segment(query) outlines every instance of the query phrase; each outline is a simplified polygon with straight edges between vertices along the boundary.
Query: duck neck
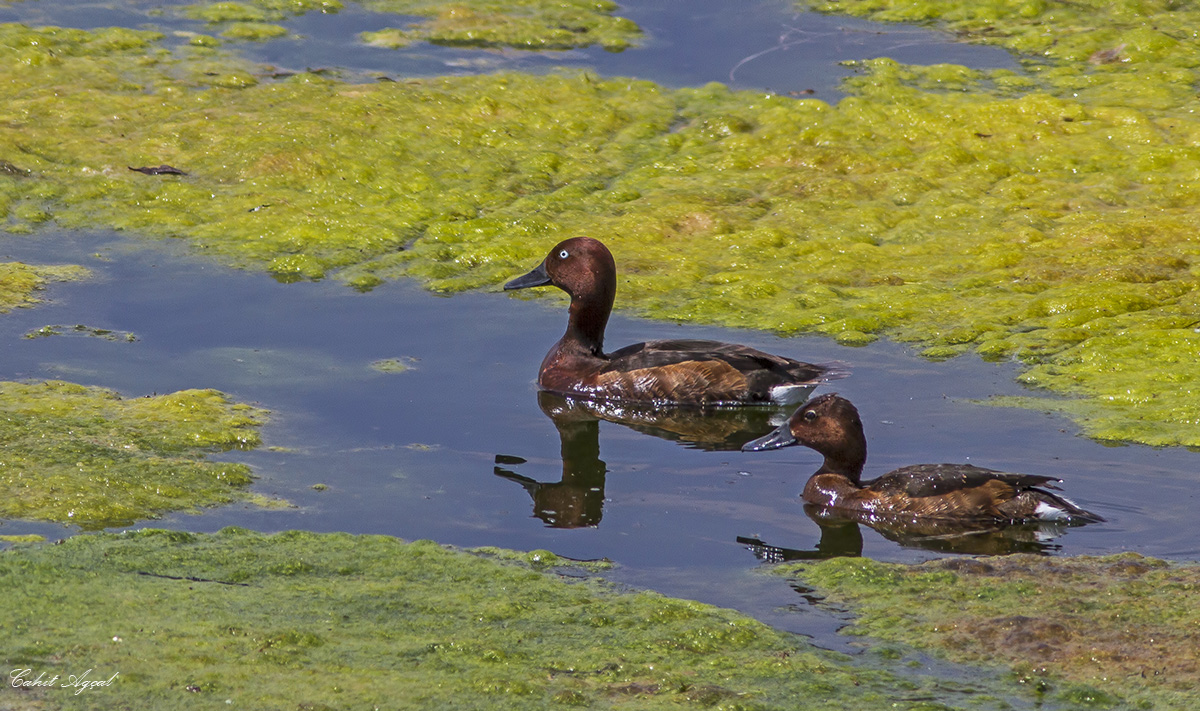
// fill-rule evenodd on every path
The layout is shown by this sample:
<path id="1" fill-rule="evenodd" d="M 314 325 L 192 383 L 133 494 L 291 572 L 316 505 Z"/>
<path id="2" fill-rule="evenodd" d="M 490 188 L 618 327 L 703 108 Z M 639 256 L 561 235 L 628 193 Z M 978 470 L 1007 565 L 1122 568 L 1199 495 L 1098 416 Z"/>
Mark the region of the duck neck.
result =
<path id="1" fill-rule="evenodd" d="M 615 285 L 608 285 L 598 293 L 583 297 L 572 294 L 567 330 L 561 342 L 577 347 L 595 357 L 603 357 L 603 342 L 605 330 L 615 297 Z"/>
<path id="2" fill-rule="evenodd" d="M 861 484 L 861 475 L 866 459 L 866 447 L 865 438 L 860 434 L 856 437 L 850 437 L 843 447 L 839 447 L 836 451 L 821 452 L 824 456 L 824 462 L 816 474 L 825 474 L 830 473 L 844 476 L 857 486 Z"/>

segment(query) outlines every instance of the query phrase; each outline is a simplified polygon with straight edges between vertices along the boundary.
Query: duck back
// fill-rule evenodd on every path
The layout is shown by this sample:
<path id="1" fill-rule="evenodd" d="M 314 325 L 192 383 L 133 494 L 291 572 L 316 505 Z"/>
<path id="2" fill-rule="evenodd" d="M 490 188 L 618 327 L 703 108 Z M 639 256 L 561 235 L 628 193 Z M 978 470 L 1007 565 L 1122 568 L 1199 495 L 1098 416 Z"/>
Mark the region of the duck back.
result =
<path id="1" fill-rule="evenodd" d="M 809 364 L 770 354 L 745 346 L 714 341 L 685 339 L 652 341 L 627 346 L 587 364 L 577 357 L 570 363 L 554 363 L 543 369 L 539 382 L 545 388 L 571 394 L 595 398 L 701 406 L 761 404 L 789 404 L 804 399 L 819 382 L 839 376 L 836 368 Z"/>
<path id="2" fill-rule="evenodd" d="M 1017 489 L 1037 487 L 1060 480 L 1045 476 L 1010 473 L 964 464 L 921 464 L 903 467 L 892 471 L 863 486 L 883 494 L 901 494 L 912 497 L 928 497 L 977 488 L 995 480 Z"/>
<path id="3" fill-rule="evenodd" d="M 875 502 L 875 510 L 891 509 L 900 513 L 928 518 L 974 518 L 999 521 L 1050 520 L 1079 523 L 1101 521 L 1101 517 L 1084 510 L 1065 498 L 1050 491 L 1059 480 L 1053 477 L 1003 472 L 966 464 L 924 464 L 902 467 L 863 485 L 863 500 Z"/>

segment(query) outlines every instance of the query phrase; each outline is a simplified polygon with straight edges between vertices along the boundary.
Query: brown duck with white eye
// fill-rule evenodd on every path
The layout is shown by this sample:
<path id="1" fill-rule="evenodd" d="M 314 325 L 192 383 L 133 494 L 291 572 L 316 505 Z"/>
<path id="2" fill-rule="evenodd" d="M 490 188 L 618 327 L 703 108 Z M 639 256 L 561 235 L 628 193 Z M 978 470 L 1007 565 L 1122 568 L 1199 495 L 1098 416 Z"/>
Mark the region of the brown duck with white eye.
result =
<path id="1" fill-rule="evenodd" d="M 1047 490 L 1059 479 L 1043 476 L 1006 473 L 970 465 L 926 464 L 902 467 L 864 484 L 860 480 L 866 457 L 866 443 L 861 420 L 855 407 L 848 400 L 830 393 L 804 403 L 778 430 L 743 446 L 743 451 L 758 451 L 798 444 L 811 448 L 824 456 L 824 463 L 808 481 L 803 492 L 804 500 L 817 506 L 866 513 L 874 516 L 1007 522 L 1047 520 L 1069 523 L 1099 522 L 1104 519 Z"/>
<path id="2" fill-rule="evenodd" d="M 610 251 L 596 239 L 577 237 L 560 242 L 534 270 L 505 284 L 505 291 L 552 284 L 571 295 L 567 331 L 543 359 L 537 382 L 542 389 L 560 394 L 599 400 L 622 400 L 671 405 L 719 406 L 763 404 L 792 404 L 803 401 L 818 383 L 846 375 L 844 370 L 831 366 L 815 365 L 765 353 L 746 346 L 706 340 L 658 340 L 628 346 L 607 355 L 603 351 L 603 338 L 616 293 L 616 265 Z"/>

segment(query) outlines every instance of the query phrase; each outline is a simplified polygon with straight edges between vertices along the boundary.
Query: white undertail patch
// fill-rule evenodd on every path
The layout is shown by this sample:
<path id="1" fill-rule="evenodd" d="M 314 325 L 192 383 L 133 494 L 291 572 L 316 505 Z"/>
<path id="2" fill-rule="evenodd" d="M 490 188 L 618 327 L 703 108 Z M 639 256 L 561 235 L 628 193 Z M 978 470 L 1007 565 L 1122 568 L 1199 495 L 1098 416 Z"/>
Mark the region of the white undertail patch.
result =
<path id="1" fill-rule="evenodd" d="M 809 396 L 815 388 L 815 384 L 786 384 L 773 386 L 769 392 L 771 400 L 782 405 L 797 405 L 807 401 Z"/>
<path id="2" fill-rule="evenodd" d="M 1064 509 L 1044 501 L 1039 501 L 1038 505 L 1034 513 L 1035 517 L 1039 519 L 1052 521 L 1070 519 L 1070 513 Z"/>

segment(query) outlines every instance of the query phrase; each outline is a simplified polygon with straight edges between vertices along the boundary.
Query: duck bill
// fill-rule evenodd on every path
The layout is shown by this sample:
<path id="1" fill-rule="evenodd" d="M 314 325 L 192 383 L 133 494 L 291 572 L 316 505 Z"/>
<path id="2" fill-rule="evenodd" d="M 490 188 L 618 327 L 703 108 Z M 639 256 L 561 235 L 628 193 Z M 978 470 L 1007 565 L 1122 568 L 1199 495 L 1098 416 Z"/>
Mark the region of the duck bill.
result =
<path id="1" fill-rule="evenodd" d="M 761 451 L 775 449 L 797 444 L 797 441 L 791 432 L 790 427 L 790 421 L 785 423 L 767 435 L 746 443 L 741 447 L 742 451 L 748 452 Z"/>
<path id="2" fill-rule="evenodd" d="M 544 286 L 551 284 L 551 280 L 545 269 L 544 261 L 531 271 L 523 276 L 513 279 L 504 285 L 504 290 L 514 290 L 532 287 Z"/>

